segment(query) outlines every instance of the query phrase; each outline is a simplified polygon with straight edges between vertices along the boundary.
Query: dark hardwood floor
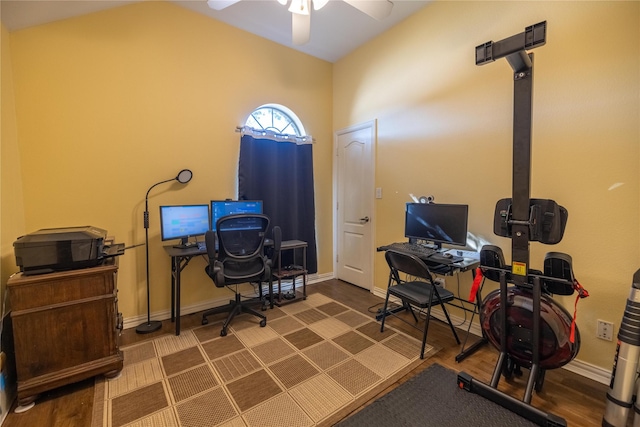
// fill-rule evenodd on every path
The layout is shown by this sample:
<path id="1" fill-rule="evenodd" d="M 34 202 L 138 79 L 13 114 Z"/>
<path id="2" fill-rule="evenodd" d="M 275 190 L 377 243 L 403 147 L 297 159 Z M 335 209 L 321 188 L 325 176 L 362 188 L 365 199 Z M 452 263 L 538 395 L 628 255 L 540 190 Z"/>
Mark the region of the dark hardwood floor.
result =
<path id="1" fill-rule="evenodd" d="M 578 426 L 582 427 L 601 426 L 604 411 L 607 386 L 562 369 L 557 369 L 546 372 L 543 390 L 534 394 L 531 405 L 564 418 L 569 426 Z M 14 414 L 15 402 L 2 427 L 40 426 L 45 427 L 74 427 L 90 425 L 93 401 L 93 379 L 83 381 L 48 392 L 37 400 L 35 407 L 21 414 Z M 385 394 L 432 364 L 437 363 L 457 372 L 464 371 L 472 375 L 478 380 L 489 383 L 499 353 L 492 347 L 486 344 L 475 353 L 459 363 L 454 360 L 460 349 L 446 325 L 433 319 L 429 329 L 428 343 L 440 349 L 437 353 L 380 394 Z M 320 292 L 357 310 L 374 316 L 378 308 L 382 307 L 383 300 L 360 288 L 337 280 L 331 280 L 307 286 L 309 293 Z M 529 370 L 523 370 L 524 375 L 507 381 L 501 378 L 499 389 L 519 400 L 522 399 Z M 145 335 L 137 335 L 134 329 L 125 330 L 122 335 L 121 346 L 152 338 L 165 333 L 174 333 L 174 325 L 169 321 L 165 321 L 160 331 Z M 201 317 L 197 314 L 182 316 L 181 327 L 185 330 L 200 324 Z M 419 339 L 420 332 L 396 319 L 388 318 L 394 326 Z"/>

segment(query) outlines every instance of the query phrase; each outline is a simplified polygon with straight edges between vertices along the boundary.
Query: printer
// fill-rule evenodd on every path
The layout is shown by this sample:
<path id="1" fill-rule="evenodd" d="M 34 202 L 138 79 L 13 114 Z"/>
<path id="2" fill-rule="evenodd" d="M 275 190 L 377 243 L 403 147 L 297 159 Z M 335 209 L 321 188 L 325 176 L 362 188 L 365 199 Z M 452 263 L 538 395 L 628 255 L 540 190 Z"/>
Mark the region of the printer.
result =
<path id="1" fill-rule="evenodd" d="M 124 244 L 109 245 L 107 241 L 107 234 L 106 230 L 91 226 L 78 226 L 74 227 L 43 229 L 20 237 L 13 243 L 16 260 L 16 264 L 25 275 L 41 274 L 96 266 L 100 264 L 107 258 L 122 254 L 124 250 Z"/>

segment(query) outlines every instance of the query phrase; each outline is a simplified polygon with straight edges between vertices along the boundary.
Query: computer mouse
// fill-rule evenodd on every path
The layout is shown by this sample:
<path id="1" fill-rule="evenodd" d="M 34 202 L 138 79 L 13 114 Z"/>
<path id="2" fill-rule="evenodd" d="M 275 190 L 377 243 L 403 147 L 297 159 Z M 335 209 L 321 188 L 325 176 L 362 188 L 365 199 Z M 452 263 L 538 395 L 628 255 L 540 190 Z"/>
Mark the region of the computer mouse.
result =
<path id="1" fill-rule="evenodd" d="M 454 256 L 450 253 L 446 253 L 443 255 L 447 258 L 451 258 Z"/>

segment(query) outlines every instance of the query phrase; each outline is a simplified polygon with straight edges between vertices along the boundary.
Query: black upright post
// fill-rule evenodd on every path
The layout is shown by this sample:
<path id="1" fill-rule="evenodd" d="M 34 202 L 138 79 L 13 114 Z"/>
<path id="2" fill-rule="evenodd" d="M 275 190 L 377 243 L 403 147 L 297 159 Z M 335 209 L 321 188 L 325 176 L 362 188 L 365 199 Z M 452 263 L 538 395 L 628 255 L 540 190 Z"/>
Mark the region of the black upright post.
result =
<path id="1" fill-rule="evenodd" d="M 521 68 L 514 70 L 514 105 L 513 128 L 512 215 L 512 271 L 515 284 L 522 286 L 526 284 L 527 280 L 529 261 L 530 221 L 529 222 L 530 204 L 531 160 L 532 99 L 533 77 L 533 53 L 527 56 L 528 61 L 523 61 Z"/>

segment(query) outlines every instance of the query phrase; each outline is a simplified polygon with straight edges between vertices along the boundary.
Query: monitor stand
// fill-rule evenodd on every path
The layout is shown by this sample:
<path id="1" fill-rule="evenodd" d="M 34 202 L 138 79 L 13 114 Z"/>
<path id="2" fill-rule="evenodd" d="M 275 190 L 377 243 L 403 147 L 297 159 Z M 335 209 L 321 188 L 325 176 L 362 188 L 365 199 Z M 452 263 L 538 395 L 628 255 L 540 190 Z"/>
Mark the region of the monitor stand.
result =
<path id="1" fill-rule="evenodd" d="M 182 249 L 188 249 L 192 247 L 197 246 L 197 242 L 190 242 L 188 241 L 188 237 L 184 238 L 182 238 L 179 244 L 174 245 L 173 248 Z"/>

